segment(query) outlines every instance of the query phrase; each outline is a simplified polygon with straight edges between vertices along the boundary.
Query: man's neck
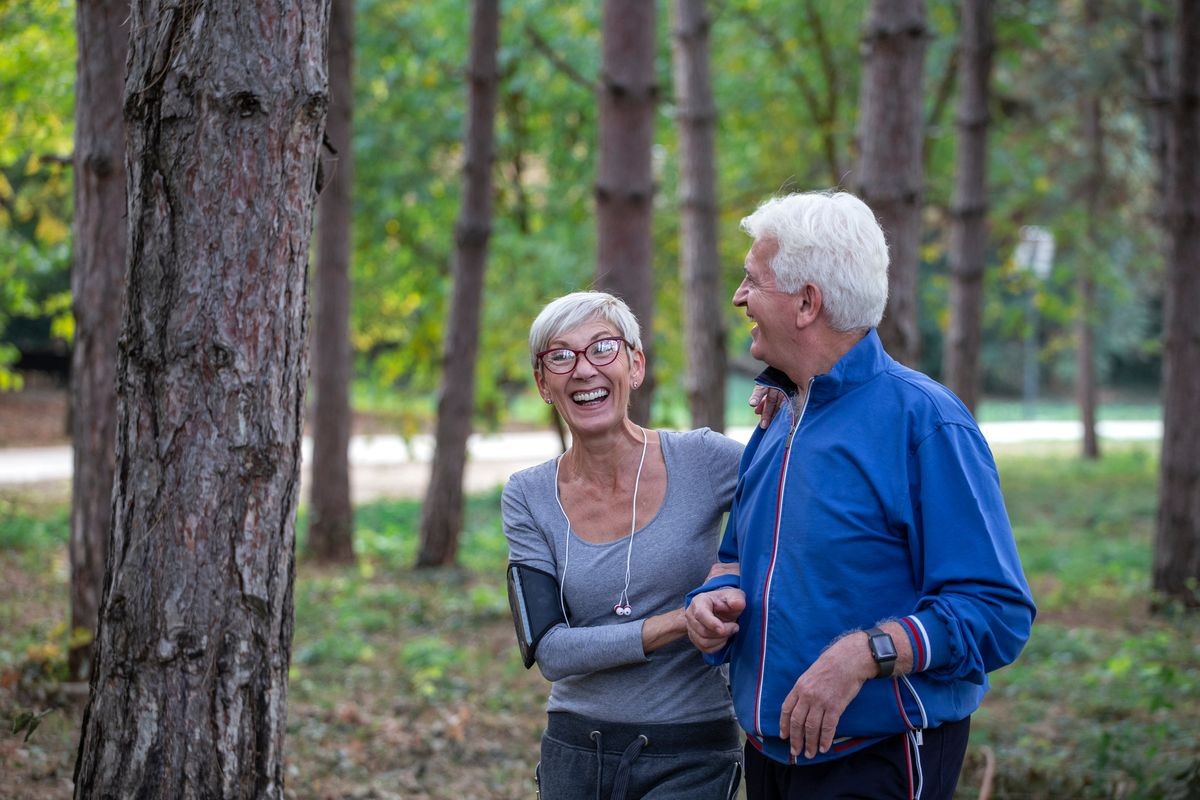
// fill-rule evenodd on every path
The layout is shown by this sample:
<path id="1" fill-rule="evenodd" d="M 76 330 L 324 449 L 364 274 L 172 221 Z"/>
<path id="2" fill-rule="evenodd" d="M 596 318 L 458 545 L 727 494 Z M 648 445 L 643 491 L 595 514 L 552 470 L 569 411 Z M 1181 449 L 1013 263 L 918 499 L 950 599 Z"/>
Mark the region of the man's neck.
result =
<path id="1" fill-rule="evenodd" d="M 848 332 L 840 332 L 824 326 L 814 331 L 805 343 L 799 343 L 796 351 L 797 357 L 794 363 L 786 367 L 780 367 L 796 385 L 798 390 L 798 398 L 802 399 L 808 388 L 810 381 L 817 376 L 827 373 L 856 345 L 864 338 L 869 329 L 861 329 Z"/>

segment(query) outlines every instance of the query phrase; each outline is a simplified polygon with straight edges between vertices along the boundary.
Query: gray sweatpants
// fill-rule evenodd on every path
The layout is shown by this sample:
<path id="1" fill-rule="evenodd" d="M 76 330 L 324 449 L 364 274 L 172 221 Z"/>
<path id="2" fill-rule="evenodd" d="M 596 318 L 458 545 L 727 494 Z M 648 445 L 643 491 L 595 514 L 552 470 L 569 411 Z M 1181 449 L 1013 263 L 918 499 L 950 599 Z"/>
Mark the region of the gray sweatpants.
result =
<path id="1" fill-rule="evenodd" d="M 742 769 L 742 752 L 737 724 L 731 719 L 689 724 L 647 725 L 601 722 L 562 712 L 552 712 L 541 745 L 541 763 L 537 766 L 541 800 L 729 800 L 736 796 Z"/>

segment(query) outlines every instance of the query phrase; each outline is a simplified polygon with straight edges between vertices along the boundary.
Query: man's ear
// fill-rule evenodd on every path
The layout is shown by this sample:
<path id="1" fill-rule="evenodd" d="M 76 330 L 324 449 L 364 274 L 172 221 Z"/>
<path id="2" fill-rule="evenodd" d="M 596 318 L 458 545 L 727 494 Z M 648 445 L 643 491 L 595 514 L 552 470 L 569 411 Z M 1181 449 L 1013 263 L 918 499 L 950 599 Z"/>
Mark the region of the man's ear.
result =
<path id="1" fill-rule="evenodd" d="M 815 284 L 806 283 L 796 295 L 797 299 L 796 308 L 796 322 L 797 328 L 802 329 L 814 323 L 820 315 L 823 305 L 821 290 Z"/>

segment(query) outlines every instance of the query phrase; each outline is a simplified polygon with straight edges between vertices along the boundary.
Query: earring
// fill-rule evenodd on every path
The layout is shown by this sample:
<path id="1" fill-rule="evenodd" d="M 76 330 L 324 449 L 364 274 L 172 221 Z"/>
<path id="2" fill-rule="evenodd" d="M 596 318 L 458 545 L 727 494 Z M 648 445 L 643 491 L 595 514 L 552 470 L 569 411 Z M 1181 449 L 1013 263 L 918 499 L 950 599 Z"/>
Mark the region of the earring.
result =
<path id="1" fill-rule="evenodd" d="M 636 381 L 632 383 L 632 388 L 635 389 L 639 388 L 640 383 Z"/>
<path id="2" fill-rule="evenodd" d="M 548 397 L 543 397 L 544 402 L 548 405 L 553 405 L 553 401 Z"/>

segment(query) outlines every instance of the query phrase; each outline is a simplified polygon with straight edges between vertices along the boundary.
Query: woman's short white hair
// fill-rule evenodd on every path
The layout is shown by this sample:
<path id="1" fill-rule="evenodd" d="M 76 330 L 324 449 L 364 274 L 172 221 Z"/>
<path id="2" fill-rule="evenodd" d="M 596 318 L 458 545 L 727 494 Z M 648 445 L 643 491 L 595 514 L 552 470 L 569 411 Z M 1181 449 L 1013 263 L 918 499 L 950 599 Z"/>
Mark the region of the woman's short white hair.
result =
<path id="1" fill-rule="evenodd" d="M 608 293 L 590 291 L 572 293 L 555 299 L 545 306 L 531 325 L 529 340 L 531 362 L 535 369 L 539 367 L 536 354 L 550 348 L 550 342 L 577 327 L 597 318 L 614 326 L 618 332 L 634 350 L 641 351 L 640 326 L 636 318 L 624 301 Z"/>
<path id="2" fill-rule="evenodd" d="M 771 263 L 778 287 L 785 292 L 794 293 L 810 282 L 821 290 L 823 307 L 831 328 L 843 332 L 877 326 L 882 318 L 888 295 L 888 251 L 884 234 L 870 208 L 854 195 L 842 192 L 811 192 L 791 194 L 767 200 L 752 214 L 742 219 L 741 228 L 755 239 L 767 238 L 777 241 L 778 250 Z"/>

